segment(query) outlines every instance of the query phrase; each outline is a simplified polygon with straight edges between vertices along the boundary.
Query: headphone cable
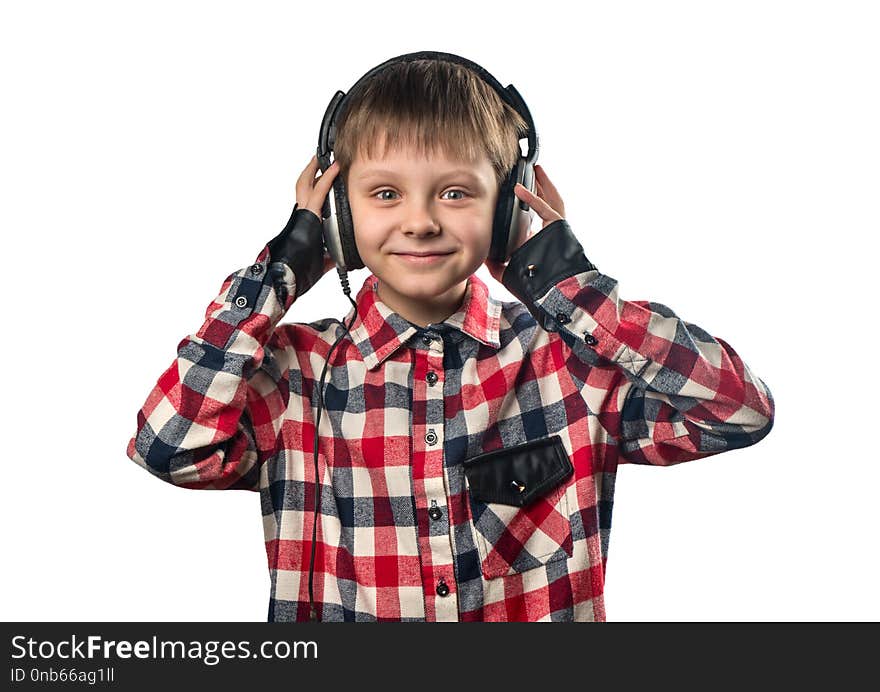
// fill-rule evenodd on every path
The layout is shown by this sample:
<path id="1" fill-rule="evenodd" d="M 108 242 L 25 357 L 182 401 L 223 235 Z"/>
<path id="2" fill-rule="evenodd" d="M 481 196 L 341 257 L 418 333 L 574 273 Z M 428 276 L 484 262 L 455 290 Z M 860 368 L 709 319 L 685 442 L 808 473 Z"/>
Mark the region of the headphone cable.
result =
<path id="1" fill-rule="evenodd" d="M 347 276 L 347 271 L 337 265 L 337 271 L 339 275 L 343 292 L 348 298 L 354 309 L 350 323 L 346 326 L 344 321 L 340 321 L 345 331 L 337 337 L 328 354 L 321 376 L 317 394 L 318 408 L 316 416 L 314 440 L 313 444 L 314 454 L 315 482 L 314 514 L 308 586 L 309 595 L 310 613 L 309 620 L 318 621 L 317 612 L 314 604 L 313 583 L 313 578 L 316 548 L 316 533 L 321 495 L 321 484 L 319 479 L 318 456 L 319 430 L 323 401 L 324 383 L 328 365 L 333 352 L 343 336 L 350 333 L 350 329 L 357 316 L 357 305 L 351 297 L 351 292 Z"/>

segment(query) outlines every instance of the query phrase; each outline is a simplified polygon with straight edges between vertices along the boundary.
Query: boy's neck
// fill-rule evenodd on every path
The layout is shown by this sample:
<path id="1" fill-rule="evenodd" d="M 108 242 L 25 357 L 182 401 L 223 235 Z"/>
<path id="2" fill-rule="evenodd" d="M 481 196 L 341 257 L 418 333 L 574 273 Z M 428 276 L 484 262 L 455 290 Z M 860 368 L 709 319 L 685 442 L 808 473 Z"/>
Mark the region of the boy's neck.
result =
<path id="1" fill-rule="evenodd" d="M 420 327 L 440 323 L 459 310 L 463 302 L 467 287 L 467 280 L 452 288 L 441 296 L 428 302 L 420 298 L 415 298 L 404 295 L 393 290 L 379 279 L 376 290 L 379 299 L 393 311 L 410 322 Z"/>

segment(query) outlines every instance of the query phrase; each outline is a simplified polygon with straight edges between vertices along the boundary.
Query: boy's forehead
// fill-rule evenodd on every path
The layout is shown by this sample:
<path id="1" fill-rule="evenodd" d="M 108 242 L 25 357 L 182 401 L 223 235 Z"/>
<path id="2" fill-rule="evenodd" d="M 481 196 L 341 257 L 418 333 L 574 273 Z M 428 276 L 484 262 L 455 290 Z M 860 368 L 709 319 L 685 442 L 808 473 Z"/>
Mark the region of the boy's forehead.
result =
<path id="1" fill-rule="evenodd" d="M 404 175 L 414 173 L 431 173 L 437 175 L 462 175 L 480 178 L 493 174 L 493 170 L 487 156 L 483 154 L 475 161 L 452 158 L 442 151 L 424 153 L 417 151 L 415 147 L 404 145 L 399 148 L 375 154 L 368 158 L 365 153 L 359 152 L 354 158 L 351 165 L 353 171 L 359 178 L 377 175 Z"/>

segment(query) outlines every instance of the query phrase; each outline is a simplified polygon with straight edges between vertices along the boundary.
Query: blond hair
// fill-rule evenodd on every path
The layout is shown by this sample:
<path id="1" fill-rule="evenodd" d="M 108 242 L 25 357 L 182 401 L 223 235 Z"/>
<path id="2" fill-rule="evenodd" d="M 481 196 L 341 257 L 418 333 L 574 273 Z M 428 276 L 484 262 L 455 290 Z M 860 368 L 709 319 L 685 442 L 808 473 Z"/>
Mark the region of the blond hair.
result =
<path id="1" fill-rule="evenodd" d="M 470 68 L 441 59 L 419 59 L 401 63 L 393 63 L 361 84 L 347 96 L 346 103 L 337 119 L 334 157 L 339 163 L 340 173 L 347 182 L 348 171 L 357 154 L 370 158 L 404 146 L 414 146 L 420 155 L 444 153 L 452 159 L 474 163 L 484 153 L 493 167 L 498 185 L 504 180 L 520 154 L 519 139 L 526 136 L 528 127 L 524 118 L 499 96 L 497 92 Z M 376 152 L 380 141 L 384 144 L 383 151 Z"/>

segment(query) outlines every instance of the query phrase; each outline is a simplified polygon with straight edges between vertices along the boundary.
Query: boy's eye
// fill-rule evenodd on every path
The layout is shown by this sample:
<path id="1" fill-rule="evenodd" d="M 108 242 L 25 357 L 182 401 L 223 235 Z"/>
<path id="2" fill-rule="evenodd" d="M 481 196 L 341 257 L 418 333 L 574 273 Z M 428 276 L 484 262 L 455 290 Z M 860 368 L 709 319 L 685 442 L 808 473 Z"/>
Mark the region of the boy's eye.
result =
<path id="1" fill-rule="evenodd" d="M 446 192 L 454 193 L 458 193 L 462 195 L 462 197 L 457 198 L 453 198 L 458 200 L 463 199 L 466 194 L 463 190 L 453 189 Z"/>
<path id="2" fill-rule="evenodd" d="M 452 189 L 445 192 L 448 193 L 457 193 L 463 196 L 457 197 L 451 198 L 452 201 L 458 201 L 464 198 L 467 194 L 465 191 L 457 189 Z M 381 195 L 385 193 L 397 194 L 394 190 L 388 189 L 384 189 L 374 193 L 374 196 Z M 390 201 L 394 198 L 384 197 L 379 196 L 380 201 Z"/>

